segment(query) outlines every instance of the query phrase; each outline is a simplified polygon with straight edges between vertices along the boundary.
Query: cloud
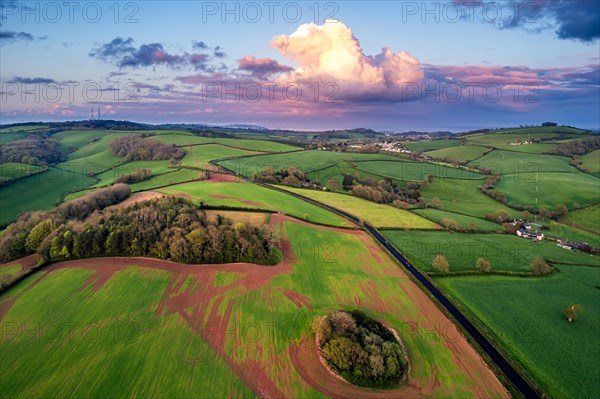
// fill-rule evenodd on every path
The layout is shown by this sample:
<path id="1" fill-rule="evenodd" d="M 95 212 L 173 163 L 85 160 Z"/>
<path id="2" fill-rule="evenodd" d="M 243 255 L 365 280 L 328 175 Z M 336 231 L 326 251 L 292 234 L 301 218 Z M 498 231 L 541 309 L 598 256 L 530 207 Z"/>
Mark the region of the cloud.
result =
<path id="1" fill-rule="evenodd" d="M 201 41 L 193 41 L 192 44 L 192 48 L 200 50 L 204 50 L 209 48 L 207 44 L 205 42 Z"/>
<path id="2" fill-rule="evenodd" d="M 223 58 L 227 56 L 228 55 L 224 52 L 220 46 L 216 46 L 214 50 L 213 55 L 218 58 Z"/>
<path id="3" fill-rule="evenodd" d="M 252 76 L 265 77 L 273 74 L 292 71 L 293 68 L 281 64 L 275 60 L 270 58 L 256 58 L 251 55 L 246 55 L 238 61 L 240 70 L 250 72 Z"/>
<path id="4" fill-rule="evenodd" d="M 6 82 L 8 83 L 29 84 L 45 84 L 58 83 L 53 79 L 49 78 L 45 78 L 39 77 L 31 78 L 15 76 L 14 78 Z"/>
<path id="5" fill-rule="evenodd" d="M 18 41 L 31 41 L 36 40 L 32 34 L 25 32 L 4 31 L 0 31 L 0 45 L 2 46 L 14 43 Z M 40 40 L 44 40 L 45 38 L 37 38 Z"/>
<path id="6" fill-rule="evenodd" d="M 340 96 L 348 98 L 370 97 L 374 99 L 393 96 L 406 82 L 416 82 L 423 79 L 423 72 L 417 60 L 405 52 L 395 53 L 387 47 L 383 48 L 381 53 L 374 56 L 368 56 L 364 54 L 357 39 L 345 24 L 338 22 L 319 25 L 313 23 L 300 25 L 294 33 L 275 37 L 271 44 L 285 56 L 298 62 L 298 68 L 282 77 L 283 80 L 306 82 L 332 82 L 338 86 Z"/>
<path id="7" fill-rule="evenodd" d="M 110 42 L 102 45 L 91 50 L 89 56 L 98 59 L 115 63 L 120 68 L 130 67 L 135 68 L 144 66 L 148 66 L 164 64 L 171 66 L 175 66 L 186 62 L 183 56 L 168 54 L 160 43 L 143 44 L 138 47 L 133 47 L 133 38 L 124 39 L 117 37 Z"/>
<path id="8" fill-rule="evenodd" d="M 538 32 L 548 29 L 554 29 L 558 38 L 577 40 L 584 42 L 591 42 L 600 38 L 600 0 L 527 0 L 509 1 L 504 0 L 494 2 L 501 10 L 503 16 L 500 21 L 494 23 L 498 28 L 503 29 L 521 28 L 531 32 Z M 461 6 L 463 10 L 474 10 L 479 7 L 486 7 L 488 2 L 480 0 L 452 0 L 454 4 Z"/>
<path id="9" fill-rule="evenodd" d="M 109 42 L 98 46 L 92 49 L 88 55 L 93 58 L 112 63 L 121 68 L 134 68 L 163 65 L 176 69 L 181 67 L 190 66 L 197 70 L 210 71 L 216 69 L 208 62 L 212 60 L 209 55 L 201 53 L 192 53 L 184 52 L 181 54 L 172 54 L 167 52 L 161 43 L 155 43 L 143 44 L 137 47 L 134 45 L 134 41 L 131 37 L 126 39 L 118 37 Z M 194 42 L 193 47 L 198 48 L 205 48 L 206 44 L 202 42 Z"/>

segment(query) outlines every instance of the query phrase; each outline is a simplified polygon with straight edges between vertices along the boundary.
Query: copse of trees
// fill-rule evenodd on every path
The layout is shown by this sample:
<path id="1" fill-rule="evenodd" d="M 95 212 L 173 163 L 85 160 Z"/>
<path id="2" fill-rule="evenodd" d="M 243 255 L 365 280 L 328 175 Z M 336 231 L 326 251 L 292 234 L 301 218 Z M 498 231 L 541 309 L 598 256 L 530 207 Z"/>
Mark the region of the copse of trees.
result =
<path id="1" fill-rule="evenodd" d="M 274 240 L 270 232 L 264 228 L 235 224 L 226 218 L 208 219 L 202 210 L 192 203 L 180 198 L 164 197 L 160 199 L 132 205 L 126 208 L 111 207 L 94 211 L 85 218 L 77 217 L 90 211 L 86 207 L 94 202 L 106 204 L 103 198 L 83 198 L 75 208 L 58 207 L 51 211 L 30 213 L 22 216 L 0 236 L 0 262 L 5 262 L 34 253 L 39 254 L 42 259 L 51 261 L 106 256 L 146 256 L 186 263 L 214 263 L 247 262 L 266 264 L 274 264 L 278 261 L 274 250 Z"/>
<path id="2" fill-rule="evenodd" d="M 376 180 L 370 177 L 361 178 L 356 175 L 345 174 L 342 183 L 343 188 L 350 191 L 350 193 L 360 198 L 373 202 L 386 204 L 390 203 L 392 204 L 396 201 L 397 206 L 401 206 L 401 202 L 412 204 L 417 204 L 421 196 L 419 190 L 423 184 L 416 182 L 408 182 L 405 186 L 401 187 L 396 183 L 389 179 Z"/>
<path id="3" fill-rule="evenodd" d="M 59 144 L 57 140 L 51 138 L 46 134 L 31 134 L 25 138 L 0 145 L 0 163 L 6 163 L 11 162 L 43 166 L 62 161 L 62 155 L 59 148 Z"/>
<path id="4" fill-rule="evenodd" d="M 125 161 L 154 160 L 180 160 L 186 154 L 182 149 L 174 146 L 170 146 L 151 139 L 144 138 L 136 135 L 120 137 L 109 144 L 110 150 L 116 155 L 125 159 Z"/>
<path id="5" fill-rule="evenodd" d="M 277 170 L 270 166 L 266 166 L 261 172 L 254 173 L 254 179 L 268 183 L 277 184 L 281 184 L 293 187 L 301 187 L 305 183 L 310 183 L 311 179 L 303 172 L 299 169 L 293 166 L 288 167 L 287 169 L 281 168 Z"/>
<path id="6" fill-rule="evenodd" d="M 131 195 L 131 188 L 126 184 L 120 183 L 106 188 L 91 192 L 83 197 L 66 202 L 62 204 L 58 207 L 58 211 L 67 219 L 82 219 L 90 215 L 97 210 L 101 210 L 107 207 L 121 202 Z"/>
<path id="7" fill-rule="evenodd" d="M 149 179 L 152 177 L 152 173 L 150 169 L 144 168 L 131 173 L 120 176 L 115 180 L 116 183 L 120 183 L 131 184 L 138 183 Z"/>
<path id="8" fill-rule="evenodd" d="M 398 386 L 404 379 L 408 366 L 407 356 L 403 348 L 396 339 L 391 331 L 362 312 L 356 311 L 337 311 L 323 318 L 319 325 L 319 348 L 325 360 L 331 368 L 349 382 L 363 387 L 382 388 Z"/>
<path id="9" fill-rule="evenodd" d="M 600 135 L 596 135 L 592 137 L 588 137 L 576 140 L 569 141 L 562 143 L 554 149 L 549 151 L 549 153 L 567 156 L 583 155 L 600 148 Z"/>

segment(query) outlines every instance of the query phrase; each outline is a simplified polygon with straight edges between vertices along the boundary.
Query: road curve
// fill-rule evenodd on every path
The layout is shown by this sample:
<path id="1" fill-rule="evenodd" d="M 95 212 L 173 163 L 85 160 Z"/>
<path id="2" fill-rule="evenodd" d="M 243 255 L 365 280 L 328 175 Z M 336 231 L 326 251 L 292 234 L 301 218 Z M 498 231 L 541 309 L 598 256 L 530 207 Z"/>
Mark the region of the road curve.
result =
<path id="1" fill-rule="evenodd" d="M 527 398 L 542 398 L 537 392 L 506 359 L 460 310 L 454 306 L 442 292 L 412 264 L 372 226 L 365 222 L 361 226 L 369 233 L 421 283 L 455 319 L 504 374 L 513 385 Z M 245 181 L 270 189 L 291 195 L 337 214 L 357 224 L 361 225 L 360 219 L 346 212 L 315 200 L 241 175 L 217 163 L 238 157 L 231 157 L 210 161 L 210 163 L 229 173 L 234 175 Z"/>

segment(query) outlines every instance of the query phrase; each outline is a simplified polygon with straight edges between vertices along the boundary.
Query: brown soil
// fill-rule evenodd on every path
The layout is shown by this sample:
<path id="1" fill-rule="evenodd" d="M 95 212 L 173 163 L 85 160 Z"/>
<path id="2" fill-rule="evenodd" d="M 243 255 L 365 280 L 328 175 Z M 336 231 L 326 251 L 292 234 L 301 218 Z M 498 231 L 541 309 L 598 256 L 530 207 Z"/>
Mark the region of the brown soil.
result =
<path id="1" fill-rule="evenodd" d="M 213 183 L 223 183 L 227 182 L 234 183 L 241 183 L 245 184 L 246 182 L 240 178 L 231 174 L 221 173 L 212 172 L 210 178 L 211 179 L 206 180 L 206 182 Z"/>
<path id="2" fill-rule="evenodd" d="M 131 205 L 141 202 L 147 201 L 152 199 L 161 198 L 165 195 L 159 192 L 151 191 L 147 191 L 145 192 L 141 192 L 133 193 L 130 197 L 118 204 L 111 206 L 117 208 L 125 208 Z"/>
<path id="3" fill-rule="evenodd" d="M 366 282 L 360 287 L 364 294 L 362 301 L 357 293 L 341 292 L 337 294 L 339 306 L 362 306 L 386 314 L 397 314 L 406 298 L 381 298 L 382 285 L 378 284 L 378 274 L 393 275 L 405 295 L 415 303 L 417 317 L 399 315 L 400 320 L 408 325 L 415 324 L 431 330 L 436 330 L 442 341 L 452 354 L 459 373 L 464 373 L 472 383 L 474 397 L 509 397 L 508 393 L 472 347 L 444 314 L 440 311 L 426 294 L 413 283 L 399 267 L 379 268 L 378 261 L 384 255 L 368 235 L 362 231 L 312 225 L 281 214 L 272 214 L 269 225 L 279 228 L 279 246 L 284 255 L 283 260 L 275 266 L 262 266 L 244 263 L 193 265 L 181 264 L 149 258 L 134 258 L 120 257 L 70 261 L 50 265 L 30 286 L 15 297 L 0 303 L 0 321 L 17 299 L 53 271 L 68 268 L 82 268 L 94 271 L 81 288 L 90 287 L 97 291 L 117 272 L 134 265 L 144 268 L 164 270 L 170 272 L 170 281 L 155 311 L 157 315 L 179 315 L 191 329 L 204 338 L 237 375 L 261 398 L 280 398 L 290 396 L 293 390 L 281 376 L 275 377 L 273 366 L 270 362 L 234 357 L 235 350 L 226 350 L 225 342 L 232 327 L 232 315 L 236 299 L 251 291 L 264 288 L 275 276 L 292 273 L 295 257 L 293 249 L 285 234 L 285 221 L 356 236 L 367 247 L 371 256 L 368 267 L 378 272 L 370 282 Z M 354 386 L 335 375 L 321 362 L 313 335 L 290 345 L 284 357 L 288 357 L 303 381 L 324 395 L 336 398 L 415 398 L 448 393 L 449 387 L 441 384 L 434 369 L 426 376 L 409 375 L 407 383 L 398 389 L 381 391 Z M 294 291 L 280 288 L 281 292 L 298 307 L 313 309 L 310 299 Z M 238 273 L 241 277 L 227 286 L 215 287 L 215 274 L 222 271 Z M 267 294 L 264 301 L 276 301 L 272 294 Z M 183 284 L 190 276 L 193 282 L 184 289 Z M 288 365 L 289 373 L 294 370 Z M 383 284 L 390 279 L 382 279 Z"/>

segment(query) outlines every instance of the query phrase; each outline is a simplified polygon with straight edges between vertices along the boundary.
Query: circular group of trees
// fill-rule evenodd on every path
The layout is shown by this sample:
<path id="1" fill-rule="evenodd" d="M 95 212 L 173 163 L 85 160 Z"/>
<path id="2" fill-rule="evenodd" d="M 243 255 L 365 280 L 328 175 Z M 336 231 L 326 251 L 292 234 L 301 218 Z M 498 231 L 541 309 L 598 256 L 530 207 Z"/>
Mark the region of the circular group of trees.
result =
<path id="1" fill-rule="evenodd" d="M 349 382 L 359 386 L 377 388 L 386 388 L 398 386 L 405 378 L 408 368 L 408 359 L 404 350 L 391 331 L 381 324 L 367 316 L 362 312 L 356 310 L 352 311 L 337 311 L 324 317 L 319 324 L 318 333 L 318 342 L 320 351 L 327 364 L 337 373 Z"/>

